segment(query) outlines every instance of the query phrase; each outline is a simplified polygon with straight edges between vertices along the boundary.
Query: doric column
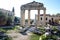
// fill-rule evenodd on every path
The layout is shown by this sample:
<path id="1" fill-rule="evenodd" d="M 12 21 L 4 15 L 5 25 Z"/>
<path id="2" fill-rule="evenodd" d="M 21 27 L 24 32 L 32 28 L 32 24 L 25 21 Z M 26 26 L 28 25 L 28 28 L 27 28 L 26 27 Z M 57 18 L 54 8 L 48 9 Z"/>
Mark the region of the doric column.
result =
<path id="1" fill-rule="evenodd" d="M 44 12 L 43 17 L 44 15 L 43 26 L 47 25 L 46 24 L 46 9 L 44 9 Z"/>
<path id="2" fill-rule="evenodd" d="M 37 23 L 38 21 L 37 26 L 40 26 L 40 10 L 38 10 L 38 18 Z"/>
<path id="3" fill-rule="evenodd" d="M 25 24 L 25 10 L 21 10 L 21 26 L 24 26 Z"/>
<path id="4" fill-rule="evenodd" d="M 28 26 L 30 26 L 30 10 L 28 10 Z"/>

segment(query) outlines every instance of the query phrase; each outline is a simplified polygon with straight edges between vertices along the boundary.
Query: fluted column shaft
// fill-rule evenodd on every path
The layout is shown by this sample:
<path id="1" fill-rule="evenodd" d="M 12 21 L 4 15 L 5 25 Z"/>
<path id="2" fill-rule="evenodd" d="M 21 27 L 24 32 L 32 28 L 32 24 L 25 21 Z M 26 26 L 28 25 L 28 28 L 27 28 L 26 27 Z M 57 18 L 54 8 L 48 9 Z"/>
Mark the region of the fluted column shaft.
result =
<path id="1" fill-rule="evenodd" d="M 38 10 L 38 18 L 37 23 L 38 21 L 37 26 L 40 26 L 40 10 Z"/>
<path id="2" fill-rule="evenodd" d="M 28 10 L 28 26 L 30 26 L 30 10 Z"/>
<path id="3" fill-rule="evenodd" d="M 24 26 L 25 24 L 25 10 L 21 10 L 21 26 Z"/>
<path id="4" fill-rule="evenodd" d="M 46 24 L 46 10 L 44 10 L 44 15 L 43 13 L 44 18 L 43 25 L 44 27 Z"/>

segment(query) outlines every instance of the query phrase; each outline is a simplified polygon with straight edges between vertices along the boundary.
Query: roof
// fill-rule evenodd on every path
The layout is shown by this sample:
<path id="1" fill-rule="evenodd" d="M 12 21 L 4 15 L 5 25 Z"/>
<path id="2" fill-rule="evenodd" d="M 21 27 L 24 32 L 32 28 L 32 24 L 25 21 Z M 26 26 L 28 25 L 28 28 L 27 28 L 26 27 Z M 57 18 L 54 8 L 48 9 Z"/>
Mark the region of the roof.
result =
<path id="1" fill-rule="evenodd" d="M 30 7 L 34 6 L 39 7 L 43 7 L 43 3 L 38 2 L 34 1 L 29 3 L 28 3 L 21 6 L 21 7 L 25 6 L 24 7 L 30 6 L 28 7 L 32 6 Z"/>
<path id="2" fill-rule="evenodd" d="M 4 9 L 1 9 L 0 7 L 0 11 L 5 12 L 11 12 L 12 14 L 12 11 Z"/>
<path id="3" fill-rule="evenodd" d="M 46 16 L 52 16 L 50 14 L 46 14 Z M 43 14 L 40 14 L 40 16 L 43 16 Z"/>
<path id="4" fill-rule="evenodd" d="M 46 16 L 55 17 L 60 17 L 59 15 L 54 15 L 46 14 Z M 43 16 L 43 14 L 40 14 L 40 16 Z M 36 16 L 37 16 L 37 15 L 36 14 Z"/>

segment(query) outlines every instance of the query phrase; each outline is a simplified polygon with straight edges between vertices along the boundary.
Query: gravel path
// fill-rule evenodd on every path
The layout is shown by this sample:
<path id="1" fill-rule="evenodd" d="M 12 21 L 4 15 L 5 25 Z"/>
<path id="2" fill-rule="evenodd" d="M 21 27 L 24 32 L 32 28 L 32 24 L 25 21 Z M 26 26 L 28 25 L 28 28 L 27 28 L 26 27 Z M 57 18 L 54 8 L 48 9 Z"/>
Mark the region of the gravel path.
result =
<path id="1" fill-rule="evenodd" d="M 29 40 L 29 35 L 23 35 L 19 33 L 17 33 L 17 32 L 12 30 L 11 33 L 9 33 L 7 34 L 13 38 L 13 40 Z"/>

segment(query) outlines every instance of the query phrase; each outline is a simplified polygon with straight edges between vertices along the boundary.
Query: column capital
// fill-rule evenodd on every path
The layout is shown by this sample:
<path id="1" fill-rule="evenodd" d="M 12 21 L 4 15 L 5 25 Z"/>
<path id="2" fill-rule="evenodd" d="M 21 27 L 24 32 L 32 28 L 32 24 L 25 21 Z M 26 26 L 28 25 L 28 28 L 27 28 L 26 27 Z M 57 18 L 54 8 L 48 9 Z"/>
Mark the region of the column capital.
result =
<path id="1" fill-rule="evenodd" d="M 40 7 L 37 7 L 37 10 L 40 10 Z"/>
<path id="2" fill-rule="evenodd" d="M 30 11 L 30 9 L 27 10 Z"/>
<path id="3" fill-rule="evenodd" d="M 46 10 L 46 8 L 43 9 Z"/>
<path id="4" fill-rule="evenodd" d="M 21 9 L 21 11 L 25 11 L 25 9 Z"/>
<path id="5" fill-rule="evenodd" d="M 36 10 L 40 10 L 42 9 L 38 9 Z"/>

